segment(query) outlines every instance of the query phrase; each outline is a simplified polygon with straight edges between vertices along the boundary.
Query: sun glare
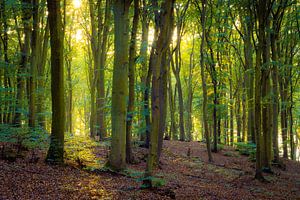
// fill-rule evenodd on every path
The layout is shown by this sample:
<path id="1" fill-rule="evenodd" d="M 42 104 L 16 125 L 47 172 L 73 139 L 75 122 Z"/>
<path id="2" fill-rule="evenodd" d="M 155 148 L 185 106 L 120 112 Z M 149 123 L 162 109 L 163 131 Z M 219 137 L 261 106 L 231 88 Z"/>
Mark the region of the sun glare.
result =
<path id="1" fill-rule="evenodd" d="M 83 37 L 82 30 L 81 31 L 80 29 L 76 31 L 75 38 L 77 42 L 82 40 Z"/>
<path id="2" fill-rule="evenodd" d="M 81 7 L 81 0 L 73 0 L 73 5 L 75 9 L 76 7 L 76 9 Z"/>

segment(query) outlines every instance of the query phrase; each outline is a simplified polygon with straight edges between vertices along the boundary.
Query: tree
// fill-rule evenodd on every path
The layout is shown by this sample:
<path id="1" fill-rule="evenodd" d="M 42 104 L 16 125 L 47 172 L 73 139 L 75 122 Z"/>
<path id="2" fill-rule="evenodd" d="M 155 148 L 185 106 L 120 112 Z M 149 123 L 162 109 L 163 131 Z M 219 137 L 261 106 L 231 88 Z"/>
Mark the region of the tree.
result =
<path id="1" fill-rule="evenodd" d="M 134 18 L 133 16 L 131 35 L 129 51 L 129 76 L 128 74 L 129 80 L 129 95 L 127 111 L 126 133 L 126 159 L 127 163 L 131 163 L 133 160 L 131 145 L 132 129 L 132 125 L 134 113 L 135 87 L 135 69 L 136 45 L 137 33 L 139 18 L 139 0 L 134 0 Z"/>
<path id="2" fill-rule="evenodd" d="M 128 57 L 129 49 L 129 20 L 128 15 L 129 9 L 131 2 L 130 0 L 120 1 L 113 1 L 114 21 L 114 32 L 115 36 L 114 43 L 114 50 L 115 48 L 114 57 L 113 79 L 112 94 L 112 108 L 111 112 L 112 128 L 112 134 L 111 151 L 109 157 L 108 166 L 114 170 L 121 170 L 125 168 L 126 164 L 126 117 L 128 90 L 128 67 L 129 55 Z"/>
<path id="3" fill-rule="evenodd" d="M 173 15 L 173 8 L 175 1 L 173 0 L 166 0 L 161 3 L 160 13 L 157 9 L 155 12 L 155 34 L 157 34 L 157 40 L 153 41 L 149 64 L 149 68 L 151 68 L 152 72 L 152 93 L 151 91 L 152 98 L 151 107 L 152 115 L 152 119 L 150 140 L 150 144 L 145 175 L 144 183 L 143 184 L 147 187 L 152 187 L 152 182 L 151 178 L 153 171 L 154 166 L 157 166 L 158 162 L 158 142 L 159 138 L 160 124 L 163 119 L 161 117 L 161 105 L 160 101 L 162 101 L 160 94 L 160 88 L 163 87 L 162 83 L 160 80 L 162 77 L 161 71 L 163 67 L 162 62 L 163 56 L 165 56 L 169 46 L 171 38 L 172 23 Z M 157 2 L 153 1 L 151 5 L 155 8 L 159 8 Z M 164 83 L 167 84 L 167 82 Z"/>
<path id="4" fill-rule="evenodd" d="M 197 4 L 199 12 L 201 13 L 200 19 L 202 32 L 201 33 L 200 55 L 200 61 L 201 75 L 202 85 L 203 103 L 202 112 L 203 116 L 204 130 L 207 148 L 208 156 L 209 163 L 213 161 L 211 153 L 210 140 L 208 124 L 207 113 L 207 91 L 205 74 L 204 67 L 204 49 L 206 34 L 206 12 L 207 2 L 206 0 L 202 0 L 201 5 L 201 9 L 199 4 Z"/>
<path id="5" fill-rule="evenodd" d="M 50 146 L 46 158 L 46 162 L 53 164 L 59 164 L 63 163 L 64 159 L 64 142 L 65 120 L 65 115 L 64 92 L 64 68 L 63 49 L 64 45 L 63 43 L 64 39 L 62 19 L 61 8 L 59 0 L 47 0 L 50 33 L 51 53 L 51 83 L 52 105 L 52 114 L 51 137 Z"/>

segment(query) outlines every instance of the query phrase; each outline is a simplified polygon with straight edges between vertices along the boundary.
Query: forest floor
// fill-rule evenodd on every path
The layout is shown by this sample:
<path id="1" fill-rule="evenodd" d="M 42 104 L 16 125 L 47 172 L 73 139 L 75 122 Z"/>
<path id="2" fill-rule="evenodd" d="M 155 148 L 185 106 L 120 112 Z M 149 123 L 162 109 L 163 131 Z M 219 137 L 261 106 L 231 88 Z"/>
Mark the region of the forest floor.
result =
<path id="1" fill-rule="evenodd" d="M 274 174 L 264 174 L 269 183 L 262 183 L 253 179 L 254 175 L 254 163 L 249 161 L 248 157 L 241 155 L 231 147 L 226 147 L 217 153 L 213 153 L 214 163 L 207 163 L 207 155 L 205 144 L 197 142 L 164 141 L 164 147 L 160 165 L 160 169 L 156 170 L 156 175 L 163 186 L 155 189 L 140 189 L 141 183 L 139 179 L 145 168 L 145 156 L 148 150 L 141 148 L 135 148 L 134 151 L 136 157 L 137 163 L 129 166 L 127 176 L 123 174 L 116 174 L 97 170 L 93 172 L 78 169 L 75 165 L 59 166 L 47 166 L 41 158 L 36 164 L 27 162 L 25 157 L 12 163 L 6 161 L 0 160 L 0 199 L 44 199 L 154 199 L 210 199 L 212 200 L 231 199 L 237 200 L 242 199 L 270 199 L 274 200 L 281 199 L 289 199 L 293 200 L 300 199 L 300 163 L 286 160 L 282 161 L 286 164 L 286 170 L 281 170 L 274 167 Z M 97 147 L 96 152 L 99 157 L 106 157 L 108 149 Z"/>

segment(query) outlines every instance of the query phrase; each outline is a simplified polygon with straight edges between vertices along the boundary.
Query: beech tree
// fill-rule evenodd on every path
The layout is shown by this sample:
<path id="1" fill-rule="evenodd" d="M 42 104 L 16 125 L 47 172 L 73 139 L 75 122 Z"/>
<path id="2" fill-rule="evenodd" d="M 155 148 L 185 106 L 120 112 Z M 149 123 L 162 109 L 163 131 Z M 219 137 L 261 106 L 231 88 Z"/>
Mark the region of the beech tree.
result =
<path id="1" fill-rule="evenodd" d="M 125 168 L 126 164 L 126 122 L 127 114 L 126 110 L 127 106 L 128 90 L 128 73 L 129 51 L 129 21 L 128 14 L 131 1 L 129 0 L 123 1 L 113 1 L 115 39 L 114 40 L 114 48 L 115 50 L 113 74 L 112 97 L 112 108 L 111 112 L 112 126 L 112 138 L 111 151 L 109 157 L 108 166 L 115 170 L 120 170 Z"/>
<path id="2" fill-rule="evenodd" d="M 47 3 L 49 15 L 50 41 L 51 45 L 51 83 L 52 105 L 52 113 L 51 136 L 51 140 L 49 149 L 47 155 L 46 162 L 56 164 L 60 164 L 64 162 L 64 142 L 65 120 L 65 115 L 64 92 L 64 59 L 63 57 L 64 37 L 60 1 L 58 0 L 47 0 Z"/>

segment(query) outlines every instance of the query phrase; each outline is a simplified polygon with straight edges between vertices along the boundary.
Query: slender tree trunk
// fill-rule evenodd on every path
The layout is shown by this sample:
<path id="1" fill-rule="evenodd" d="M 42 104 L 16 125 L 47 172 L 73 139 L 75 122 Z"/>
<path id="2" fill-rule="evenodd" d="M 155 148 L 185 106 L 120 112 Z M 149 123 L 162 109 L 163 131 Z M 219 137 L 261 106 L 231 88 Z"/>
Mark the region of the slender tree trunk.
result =
<path id="1" fill-rule="evenodd" d="M 178 140 L 178 135 L 176 127 L 175 109 L 175 98 L 173 94 L 172 83 L 171 77 L 171 73 L 169 71 L 168 77 L 168 81 L 169 85 L 168 90 L 169 90 L 168 94 L 169 100 L 170 118 L 171 121 L 170 126 L 170 137 L 171 135 L 173 140 Z M 173 59 L 171 59 L 171 65 L 174 65 Z"/>
<path id="2" fill-rule="evenodd" d="M 49 44 L 48 46 L 50 34 L 49 33 L 49 20 L 47 20 L 45 29 L 43 37 L 43 43 L 41 49 L 41 55 L 38 66 L 37 71 L 37 75 L 38 79 L 37 84 L 38 91 L 37 96 L 37 109 L 36 107 L 37 115 L 37 119 L 39 126 L 43 127 L 45 130 L 46 126 L 46 119 L 44 114 L 45 110 L 45 104 L 44 106 L 45 98 L 44 94 L 45 88 L 45 76 L 44 78 L 45 73 L 45 69 Z"/>
<path id="3" fill-rule="evenodd" d="M 146 135 L 145 142 L 145 147 L 148 148 L 149 148 L 150 142 L 151 123 L 150 115 L 149 100 L 149 96 L 150 84 L 152 76 L 152 69 L 150 65 L 149 63 L 149 66 L 148 73 L 146 79 L 146 84 L 144 92 L 144 111 L 146 127 L 145 132 L 145 137 Z"/>
<path id="4" fill-rule="evenodd" d="M 192 83 L 194 64 L 194 32 L 193 34 L 193 38 L 192 51 L 190 55 L 189 75 L 188 78 L 188 89 L 187 106 L 187 121 L 186 125 L 187 135 L 187 141 L 191 141 L 193 140 L 192 133 L 192 129 L 193 125 L 192 120 L 192 112 L 193 94 L 193 87 Z"/>
<path id="5" fill-rule="evenodd" d="M 98 88 L 97 94 L 98 92 L 98 107 L 97 120 L 98 126 L 99 126 L 97 130 L 100 137 L 100 139 L 104 139 L 107 135 L 105 117 L 105 105 L 106 101 L 105 94 L 105 71 L 106 63 L 108 39 L 109 29 L 111 16 L 110 11 L 111 2 L 110 0 L 106 0 L 105 11 L 105 16 L 103 30 L 101 47 L 100 64 Z"/>
<path id="6" fill-rule="evenodd" d="M 185 139 L 184 120 L 184 111 L 183 98 L 183 94 L 182 89 L 180 76 L 181 64 L 181 53 L 180 49 L 181 43 L 181 26 L 183 26 L 179 24 L 177 27 L 177 45 L 175 53 L 175 69 L 173 69 L 173 72 L 175 76 L 177 85 L 178 95 L 178 99 L 179 105 L 178 103 L 179 115 L 179 119 L 180 137 L 180 141 L 184 141 Z"/>
<path id="7" fill-rule="evenodd" d="M 253 57 L 253 46 L 251 41 L 253 29 L 252 13 L 249 11 L 246 16 L 250 19 L 246 21 L 246 25 L 244 27 L 245 31 L 244 38 L 244 46 L 245 68 L 245 83 L 247 98 L 247 141 L 250 142 L 255 143 L 254 122 L 254 78 Z M 248 7 L 250 7 L 250 1 L 248 1 Z"/>
<path id="8" fill-rule="evenodd" d="M 22 18 L 24 29 L 24 41 L 21 45 L 21 49 L 22 53 L 20 65 L 18 69 L 17 76 L 17 89 L 16 108 L 14 122 L 15 127 L 16 126 L 21 126 L 21 122 L 22 110 L 24 102 L 24 98 L 25 82 L 24 77 L 23 79 L 22 74 L 26 73 L 27 69 L 27 66 L 29 62 L 31 31 L 31 23 L 30 25 L 32 15 L 31 12 L 32 12 L 31 7 L 31 1 L 29 0 L 23 0 L 22 2 L 22 6 L 23 18 Z"/>
<path id="9" fill-rule="evenodd" d="M 262 90 L 262 104 L 263 102 L 262 111 L 262 130 L 263 134 L 262 151 L 262 164 L 265 170 L 271 170 L 271 162 L 272 136 L 271 132 L 272 130 L 272 126 L 271 122 L 272 117 L 270 114 L 272 110 L 271 109 L 271 104 L 270 93 L 271 89 L 270 80 L 271 80 L 270 73 L 270 35 L 268 31 L 264 31 L 270 29 L 270 24 L 269 19 L 265 20 L 265 26 L 263 32 L 265 32 L 260 34 L 260 37 L 262 37 L 263 47 L 262 55 L 263 57 L 263 65 L 261 68 L 262 80 L 261 84 Z"/>
<path id="10" fill-rule="evenodd" d="M 145 131 L 141 132 L 140 136 L 140 140 L 146 143 L 146 139 L 147 137 L 149 142 L 149 134 L 148 134 L 148 138 L 147 133 L 149 133 L 148 128 L 147 125 L 151 125 L 146 123 L 149 109 L 145 110 L 145 96 L 145 92 L 147 89 L 147 83 L 149 82 L 148 86 L 150 83 L 150 81 L 147 82 L 147 66 L 148 68 L 147 62 L 148 58 L 147 54 L 148 48 L 148 40 L 149 24 L 147 14 L 148 16 L 146 2 L 147 1 L 143 0 L 143 7 L 141 11 L 142 32 L 142 36 L 140 50 L 141 71 L 141 82 L 142 88 L 143 104 L 141 107 L 140 112 L 144 119 L 142 123 L 145 128 L 146 126 Z"/>
<path id="11" fill-rule="evenodd" d="M 240 112 L 241 114 L 240 103 L 241 105 L 240 98 L 240 92 L 238 87 L 237 91 L 238 89 L 236 96 L 237 94 L 236 99 L 236 115 L 237 131 L 237 142 L 241 142 L 241 116 Z"/>
<path id="12" fill-rule="evenodd" d="M 40 20 L 39 11 L 39 5 L 40 1 L 38 0 L 33 0 L 32 4 L 33 8 L 32 10 L 33 16 L 33 26 L 31 42 L 31 47 L 32 51 L 31 54 L 30 67 L 29 88 L 29 127 L 35 128 L 36 124 L 36 79 L 37 73 L 38 55 L 40 38 L 39 29 Z"/>
<path id="13" fill-rule="evenodd" d="M 159 159 L 162 151 L 164 134 L 166 133 L 166 127 L 167 107 L 167 102 L 168 82 L 168 76 L 170 65 L 171 58 L 169 56 L 170 54 L 166 51 L 162 54 L 162 58 L 160 70 L 160 77 L 161 75 L 160 82 L 159 94 L 160 100 L 160 116 L 161 118 L 159 126 L 159 131 L 158 150 L 158 157 L 157 164 L 159 161 Z M 169 27 L 167 38 L 171 38 L 172 36 L 172 23 L 170 29 Z"/>
<path id="14" fill-rule="evenodd" d="M 134 15 L 132 23 L 131 38 L 129 50 L 129 76 L 128 74 L 129 80 L 129 95 L 127 111 L 126 133 L 126 159 L 127 163 L 129 163 L 133 162 L 132 148 L 131 146 L 132 130 L 132 126 L 134 114 L 134 110 L 135 90 L 135 68 L 136 46 L 136 40 L 138 27 L 139 19 L 139 0 L 134 0 Z"/>
<path id="15" fill-rule="evenodd" d="M 243 86 L 244 90 L 243 88 L 242 101 L 242 136 L 241 141 L 244 142 L 246 141 L 246 124 L 247 120 L 246 115 L 246 99 L 245 82 L 243 82 Z"/>
<path id="16" fill-rule="evenodd" d="M 2 38 L 3 57 L 5 63 L 3 71 L 1 69 L 1 79 L 3 75 L 2 83 L 4 88 L 6 88 L 6 92 L 2 95 L 4 95 L 3 99 L 4 99 L 1 103 L 1 113 L 1 119 L 0 117 L 1 122 L 6 124 L 10 123 L 14 113 L 13 102 L 13 100 L 8 101 L 7 99 L 14 99 L 14 95 L 12 91 L 11 92 L 9 91 L 12 86 L 12 81 L 10 77 L 9 76 L 9 63 L 10 63 L 8 55 L 9 43 L 9 39 L 8 32 L 8 28 L 7 17 L 6 12 L 7 12 L 6 8 L 5 1 L 1 1 L 0 4 L 0 22 L 1 24 L 0 31 Z M 3 31 L 3 36 L 2 34 Z"/>
<path id="17" fill-rule="evenodd" d="M 277 64 L 274 64 L 271 72 L 272 76 L 272 85 L 273 99 L 272 116 L 273 130 L 272 128 L 273 136 L 273 141 L 272 139 L 273 145 L 274 159 L 273 159 L 275 163 L 279 163 L 279 154 L 278 135 L 278 112 L 279 114 L 278 108 L 279 104 L 278 99 L 278 69 Z M 271 42 L 272 56 L 272 60 L 274 61 L 278 61 L 277 55 L 278 55 L 276 42 L 275 35 L 271 35 Z"/>
<path id="18" fill-rule="evenodd" d="M 211 153 L 210 140 L 209 129 L 208 125 L 207 112 L 207 93 L 206 78 L 204 68 L 205 68 L 204 63 L 204 49 L 206 34 L 206 10 L 207 2 L 206 0 L 202 0 L 202 9 L 201 16 L 202 32 L 201 36 L 200 55 L 200 59 L 201 75 L 202 83 L 203 103 L 203 111 L 202 109 L 203 115 L 204 130 L 207 148 L 208 156 L 209 163 L 213 161 Z"/>
<path id="19" fill-rule="evenodd" d="M 233 90 L 232 75 L 231 62 L 229 65 L 229 70 L 230 76 L 229 80 L 230 88 L 229 90 L 230 94 L 230 109 L 229 107 L 230 113 L 230 117 L 229 121 L 230 129 L 230 145 L 232 146 L 234 142 L 234 124 L 233 105 L 232 106 L 233 99 Z"/>
<path id="20" fill-rule="evenodd" d="M 100 87 L 101 87 L 99 82 L 100 80 L 99 74 L 100 68 L 100 54 L 102 27 L 102 18 L 101 0 L 97 0 L 97 5 L 95 6 L 93 0 L 89 0 L 90 17 L 91 21 L 91 43 L 90 41 L 91 46 L 93 62 L 93 67 L 91 71 L 90 70 L 91 76 L 90 90 L 91 96 L 91 104 L 90 127 L 90 135 L 93 139 L 98 133 L 97 134 L 98 129 L 97 125 L 98 125 L 97 117 L 99 105 L 99 98 L 100 100 L 99 93 Z M 98 16 L 98 20 L 97 22 L 96 16 Z M 94 15 L 96 11 L 97 15 Z"/>

